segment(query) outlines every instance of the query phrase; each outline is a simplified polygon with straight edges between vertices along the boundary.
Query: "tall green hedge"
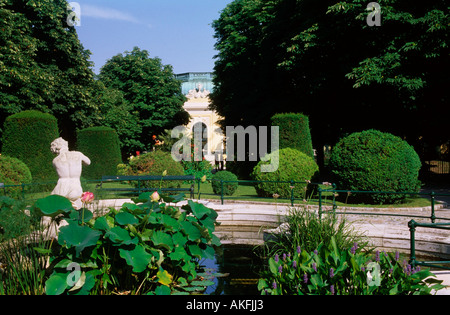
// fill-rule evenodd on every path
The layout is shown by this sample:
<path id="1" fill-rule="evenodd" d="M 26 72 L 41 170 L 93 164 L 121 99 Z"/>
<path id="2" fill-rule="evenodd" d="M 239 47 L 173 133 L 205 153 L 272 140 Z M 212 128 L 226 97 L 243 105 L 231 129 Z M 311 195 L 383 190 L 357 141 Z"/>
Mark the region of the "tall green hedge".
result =
<path id="1" fill-rule="evenodd" d="M 2 154 L 19 159 L 25 163 L 29 168 L 34 182 L 40 182 L 58 179 L 57 174 L 52 164 L 54 156 L 50 149 L 51 142 L 59 137 L 59 133 L 57 120 L 53 115 L 33 110 L 29 110 L 7 117 L 4 124 L 4 131 L 2 141 L 3 145 L 2 150 Z"/>
<path id="2" fill-rule="evenodd" d="M 91 160 L 91 165 L 83 167 L 82 177 L 89 179 L 101 179 L 102 176 L 112 175 L 116 175 L 117 171 L 117 165 L 122 163 L 119 139 L 115 130 L 109 127 L 91 127 L 78 131 L 77 136 L 77 150 L 81 152 Z"/>
<path id="3" fill-rule="evenodd" d="M 12 186 L 24 184 L 30 184 L 32 181 L 32 176 L 30 171 L 28 167 L 23 162 L 16 158 L 9 157 L 4 155 L 0 155 L 0 183 L 2 183 L 6 186 Z M 22 187 L 15 187 L 13 188 L 2 188 L 0 194 L 1 196 L 3 191 L 7 197 L 17 199 L 22 197 Z"/>
<path id="4" fill-rule="evenodd" d="M 309 118 L 301 113 L 280 113 L 275 115 L 271 118 L 272 126 L 279 126 L 280 130 L 279 131 L 280 141 L 279 145 L 280 149 L 287 148 L 292 148 L 300 151 L 313 158 L 314 156 L 312 141 L 309 124 Z"/>

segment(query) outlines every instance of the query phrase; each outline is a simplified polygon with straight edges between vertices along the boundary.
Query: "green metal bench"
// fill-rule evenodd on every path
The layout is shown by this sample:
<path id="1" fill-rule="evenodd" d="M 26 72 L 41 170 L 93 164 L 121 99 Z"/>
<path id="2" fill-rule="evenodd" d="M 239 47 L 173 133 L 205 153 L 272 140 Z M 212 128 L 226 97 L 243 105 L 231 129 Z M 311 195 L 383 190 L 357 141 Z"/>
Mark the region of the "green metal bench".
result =
<path id="1" fill-rule="evenodd" d="M 120 192 L 130 194 L 138 195 L 143 192 L 156 191 L 160 189 L 162 193 L 163 192 L 190 192 L 190 199 L 194 198 L 194 191 L 195 187 L 194 183 L 195 177 L 194 175 L 174 176 L 158 176 L 145 175 L 141 176 L 102 176 L 101 183 L 96 187 L 103 191 L 116 192 Z M 192 181 L 192 185 L 188 188 L 158 188 L 160 181 L 170 181 L 168 180 L 177 181 Z M 136 188 L 126 187 L 128 188 L 103 188 L 103 183 L 114 182 L 121 182 L 124 181 L 138 181 L 138 187 Z M 151 188 L 143 187 L 141 181 L 154 181 L 156 188 Z"/>

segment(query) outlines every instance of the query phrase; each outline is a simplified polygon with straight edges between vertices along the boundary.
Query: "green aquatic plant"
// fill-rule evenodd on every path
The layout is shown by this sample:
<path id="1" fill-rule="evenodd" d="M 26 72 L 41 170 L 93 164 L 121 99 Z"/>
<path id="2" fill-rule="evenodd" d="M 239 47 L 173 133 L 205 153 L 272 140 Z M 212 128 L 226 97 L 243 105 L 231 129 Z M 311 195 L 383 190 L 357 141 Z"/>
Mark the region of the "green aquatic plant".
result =
<path id="1" fill-rule="evenodd" d="M 204 290 L 206 286 L 211 285 L 211 281 L 201 279 L 198 275 L 199 261 L 204 258 L 214 258 L 216 247 L 221 245 L 220 240 L 213 234 L 216 225 L 217 212 L 203 205 L 190 200 L 183 206 L 168 205 L 183 201 L 184 195 L 170 196 L 161 195 L 157 202 L 152 191 L 141 195 L 131 203 L 126 203 L 118 210 L 111 208 L 108 213 L 95 219 L 91 212 L 85 209 L 79 211 L 66 207 L 67 203 L 61 198 L 48 197 L 36 203 L 35 208 L 43 215 L 53 217 L 57 215 L 62 216 L 69 224 L 60 228 L 57 244 L 51 248 L 37 249 L 43 252 L 48 251 L 51 263 L 47 271 L 50 275 L 45 283 L 45 293 L 49 295 L 74 294 L 183 294 Z"/>
<path id="2" fill-rule="evenodd" d="M 333 236 L 330 242 L 326 244 L 322 243 L 315 251 L 308 252 L 299 246 L 292 253 L 278 254 L 268 259 L 268 269 L 258 283 L 258 289 L 265 295 L 414 295 L 429 295 L 445 287 L 428 269 L 421 270 L 420 268 L 413 269 L 406 261 L 400 261 L 398 253 L 394 254 L 376 251 L 374 255 L 361 251 L 356 242 L 350 249 L 344 250 L 339 249 Z"/>

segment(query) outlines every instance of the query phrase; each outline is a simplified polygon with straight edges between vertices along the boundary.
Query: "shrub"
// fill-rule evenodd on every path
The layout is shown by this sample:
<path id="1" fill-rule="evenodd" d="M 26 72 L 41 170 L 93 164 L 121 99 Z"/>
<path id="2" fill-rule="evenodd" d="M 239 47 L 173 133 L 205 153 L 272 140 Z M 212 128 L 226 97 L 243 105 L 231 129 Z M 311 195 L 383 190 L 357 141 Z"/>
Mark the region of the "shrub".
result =
<path id="1" fill-rule="evenodd" d="M 57 174 L 52 164 L 54 156 L 50 149 L 51 142 L 59 137 L 58 127 L 56 118 L 52 115 L 33 110 L 29 110 L 7 117 L 4 126 L 2 154 L 17 158 L 25 163 L 28 167 L 35 182 L 40 182 L 58 179 Z"/>
<path id="2" fill-rule="evenodd" d="M 31 232 L 31 218 L 26 215 L 25 211 L 26 206 L 23 201 L 19 201 L 9 197 L 4 196 L 0 196 L 0 243 L 9 240 L 25 235 Z"/>
<path id="3" fill-rule="evenodd" d="M 2 155 L 0 157 L 0 183 L 2 183 L 6 186 L 7 185 L 13 185 L 30 184 L 32 181 L 32 176 L 28 166 L 18 159 Z M 17 199 L 22 197 L 22 187 L 15 188 L 4 188 L 5 195 L 6 195 L 12 198 Z"/>
<path id="4" fill-rule="evenodd" d="M 269 258 L 268 263 L 269 269 L 259 281 L 258 288 L 264 295 L 411 295 L 415 294 L 422 295 L 431 295 L 433 290 L 437 291 L 444 288 L 441 280 L 435 279 L 435 275 L 428 270 L 413 269 L 406 262 L 400 262 L 398 254 L 376 252 L 372 254 L 359 250 L 357 244 L 353 244 L 352 248 L 343 250 L 337 247 L 333 238 L 330 243 L 322 243 L 314 252 L 308 252 L 300 247 L 282 255 Z"/>
<path id="5" fill-rule="evenodd" d="M 137 156 L 130 160 L 129 164 L 124 172 L 127 175 L 146 175 L 161 176 L 165 170 L 168 176 L 184 176 L 184 170 L 180 163 L 173 160 L 171 153 L 166 152 L 159 150 L 155 150 L 155 151 Z M 161 188 L 179 188 L 183 182 L 177 181 L 164 180 L 161 184 Z M 156 183 L 153 181 L 141 181 L 141 187 L 150 188 L 158 188 L 160 183 Z M 133 182 L 134 185 L 137 185 L 137 182 Z"/>
<path id="6" fill-rule="evenodd" d="M 92 213 L 87 210 L 76 211 L 70 208 L 70 201 L 64 197 L 52 196 L 37 201 L 33 210 L 51 217 L 62 214 L 69 225 L 60 228 L 58 239 L 60 249 L 50 251 L 46 248 L 38 249 L 42 252 L 49 253 L 52 263 L 46 273 L 49 277 L 45 282 L 45 294 L 52 295 L 122 294 L 126 292 L 130 294 L 185 294 L 202 291 L 214 282 L 206 279 L 207 275 L 199 273 L 201 259 L 214 259 L 215 248 L 221 245 L 220 240 L 214 235 L 217 213 L 213 210 L 190 200 L 183 207 L 184 212 L 178 207 L 150 201 L 151 192 L 142 194 L 136 199 L 136 203 L 125 203 L 120 210 L 113 209 L 104 216 L 94 218 Z M 73 265 L 81 267 L 80 281 L 74 280 Z M 174 199 L 167 196 L 162 196 L 165 202 L 180 202 L 183 198 Z M 66 209 L 62 211 L 54 209 Z"/>
<path id="7" fill-rule="evenodd" d="M 284 148 L 268 155 L 270 161 L 260 161 L 254 169 L 252 175 L 253 179 L 257 181 L 277 181 L 288 182 L 292 181 L 297 182 L 303 182 L 295 184 L 293 190 L 295 198 L 306 198 L 307 183 L 301 184 L 307 181 L 311 181 L 318 173 L 319 169 L 314 159 L 304 153 L 292 148 Z M 282 183 L 262 182 L 256 184 L 255 187 L 258 196 L 265 197 L 271 197 L 275 194 L 282 198 L 291 198 L 291 183 Z M 278 155 L 279 167 L 275 172 L 269 172 L 265 173 L 261 172 L 261 166 L 265 164 L 269 164 L 272 159 L 276 159 Z"/>
<path id="8" fill-rule="evenodd" d="M 274 115 L 271 119 L 273 126 L 279 126 L 279 149 L 288 148 L 292 148 L 300 151 L 313 158 L 314 158 L 314 155 L 308 117 L 299 113 L 282 113 Z"/>
<path id="9" fill-rule="evenodd" d="M 421 163 L 418 155 L 408 143 L 400 138 L 388 133 L 384 133 L 376 130 L 360 131 L 340 140 L 333 149 L 330 160 L 330 168 L 338 189 L 349 190 L 397 192 L 417 192 L 421 186 L 418 179 Z M 394 203 L 399 202 L 406 198 L 406 194 L 351 194 L 358 201 L 373 203 Z"/>
<path id="10" fill-rule="evenodd" d="M 222 187 L 221 181 L 236 181 L 238 180 L 237 176 L 232 173 L 233 172 L 225 171 L 219 171 L 214 174 L 212 178 L 212 183 L 211 181 L 213 192 L 217 195 L 221 195 L 221 191 Z M 238 182 L 231 182 L 229 183 L 223 183 L 223 193 L 225 196 L 229 196 L 233 195 L 236 190 L 238 186 Z"/>
<path id="11" fill-rule="evenodd" d="M 181 163 L 184 169 L 184 174 L 187 175 L 194 175 L 196 179 L 199 179 L 206 175 L 207 180 L 212 178 L 212 166 L 210 162 L 206 160 L 201 160 L 203 161 L 181 161 Z"/>
<path id="12" fill-rule="evenodd" d="M 77 136 L 77 150 L 81 152 L 91 160 L 91 165 L 83 167 L 83 177 L 87 179 L 101 179 L 102 176 L 117 174 L 117 165 L 122 162 L 120 148 L 120 144 L 118 136 L 115 130 L 108 127 L 91 127 L 78 131 Z"/>

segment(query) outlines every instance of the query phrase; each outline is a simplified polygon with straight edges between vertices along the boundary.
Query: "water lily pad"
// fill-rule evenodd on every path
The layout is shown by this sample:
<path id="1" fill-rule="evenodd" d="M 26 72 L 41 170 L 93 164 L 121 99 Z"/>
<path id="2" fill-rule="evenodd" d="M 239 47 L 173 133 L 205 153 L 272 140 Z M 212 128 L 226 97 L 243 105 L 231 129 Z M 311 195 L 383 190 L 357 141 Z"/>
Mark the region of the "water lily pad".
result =
<path id="1" fill-rule="evenodd" d="M 191 284 L 193 286 L 203 286 L 205 287 L 210 286 L 215 284 L 215 282 L 210 280 L 204 280 L 200 281 L 192 281 Z"/>

